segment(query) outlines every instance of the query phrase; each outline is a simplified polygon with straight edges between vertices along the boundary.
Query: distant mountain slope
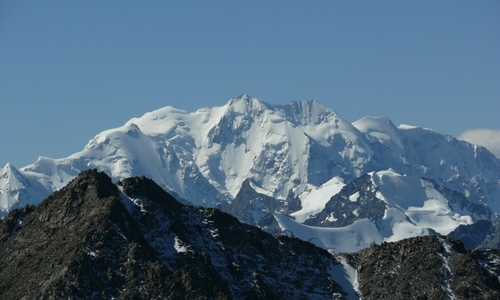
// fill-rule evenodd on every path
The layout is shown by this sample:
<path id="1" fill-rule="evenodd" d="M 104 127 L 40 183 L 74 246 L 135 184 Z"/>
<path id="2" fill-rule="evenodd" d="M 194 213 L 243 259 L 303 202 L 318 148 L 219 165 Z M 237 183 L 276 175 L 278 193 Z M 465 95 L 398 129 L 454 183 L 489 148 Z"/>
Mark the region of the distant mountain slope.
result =
<path id="1" fill-rule="evenodd" d="M 12 212 L 0 222 L 0 299 L 112 299 L 379 299 L 389 297 L 393 299 L 429 298 L 436 299 L 498 299 L 500 290 L 500 253 L 496 251 L 466 251 L 461 243 L 442 237 L 420 237 L 371 247 L 358 253 L 334 255 L 310 243 L 286 236 L 274 237 L 255 227 L 241 223 L 234 217 L 217 209 L 185 205 L 178 202 L 153 181 L 144 177 L 126 178 L 114 184 L 106 174 L 91 170 L 82 173 L 65 187 L 53 193 L 35 208 L 30 206 Z"/>
<path id="2" fill-rule="evenodd" d="M 458 226 L 470 225 L 479 220 L 489 220 L 494 215 L 485 204 L 476 204 L 471 202 L 463 195 L 443 187 L 431 180 L 397 174 L 392 170 L 386 170 L 367 174 L 343 186 L 341 190 L 335 194 L 320 208 L 306 216 L 299 210 L 293 213 L 289 217 L 277 212 L 275 214 L 279 227 L 305 240 L 309 240 L 319 246 L 334 252 L 354 252 L 368 247 L 373 244 L 400 240 L 416 236 L 439 234 L 446 235 L 455 230 Z M 337 243 L 340 239 L 345 243 Z"/>
<path id="3" fill-rule="evenodd" d="M 85 146 L 84 150 L 62 159 L 41 158 L 33 164 L 20 169 L 7 165 L 0 169 L 0 204 L 3 215 L 11 209 L 29 203 L 38 203 L 52 191 L 61 188 L 81 171 L 94 168 L 105 172 L 115 180 L 135 176 L 146 176 L 185 199 L 208 207 L 235 198 L 245 180 L 250 179 L 255 188 L 263 190 L 280 201 L 285 201 L 290 194 L 299 195 L 309 189 L 318 188 L 336 176 L 345 182 L 349 182 L 369 172 L 392 169 L 397 173 L 430 178 L 441 185 L 466 195 L 469 201 L 488 204 L 493 212 L 500 212 L 500 160 L 486 150 L 428 129 L 408 126 L 395 127 L 387 118 L 366 117 L 351 124 L 330 109 L 315 101 L 292 102 L 286 105 L 272 105 L 243 94 L 220 107 L 203 108 L 191 113 L 170 107 L 165 107 L 130 120 L 124 126 L 101 132 Z M 30 183 L 13 188 L 22 178 Z"/>

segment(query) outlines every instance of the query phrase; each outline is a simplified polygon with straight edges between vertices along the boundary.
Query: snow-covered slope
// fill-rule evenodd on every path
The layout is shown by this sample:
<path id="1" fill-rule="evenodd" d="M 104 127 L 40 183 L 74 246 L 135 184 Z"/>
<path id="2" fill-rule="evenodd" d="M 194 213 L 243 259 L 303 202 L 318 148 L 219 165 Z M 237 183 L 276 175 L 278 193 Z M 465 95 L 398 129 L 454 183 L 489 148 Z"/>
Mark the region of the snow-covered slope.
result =
<path id="1" fill-rule="evenodd" d="M 6 164 L 4 167 L 0 168 L 0 218 L 7 212 L 13 209 L 29 204 L 39 204 L 41 196 L 45 196 L 53 190 L 49 186 L 45 186 L 39 181 L 37 177 L 33 177 L 20 171 L 10 164 Z"/>
<path id="2" fill-rule="evenodd" d="M 422 179 L 418 177 L 401 175 L 391 169 L 377 172 L 373 172 L 343 186 L 341 190 L 329 198 L 325 204 L 321 195 L 317 202 L 323 202 L 323 207 L 314 214 L 305 215 L 300 211 L 291 214 L 292 218 L 276 212 L 275 217 L 282 230 L 290 233 L 302 239 L 308 240 L 319 246 L 335 252 L 354 252 L 382 242 L 398 241 L 406 238 L 437 233 L 444 235 L 448 234 L 459 226 L 472 224 L 475 220 L 491 218 L 492 214 L 485 204 L 474 204 L 466 201 L 464 196 L 457 193 L 451 193 L 449 189 L 441 187 L 431 180 Z"/>
<path id="3" fill-rule="evenodd" d="M 290 193 L 298 195 L 326 186 L 335 187 L 328 182 L 337 176 L 340 181 L 349 182 L 369 172 L 393 168 L 397 173 L 431 178 L 440 184 L 465 194 L 476 203 L 485 202 L 497 213 L 500 209 L 500 184 L 500 161 L 485 149 L 427 129 L 407 126 L 396 127 L 387 118 L 364 118 L 352 124 L 342 118 L 333 111 L 316 101 L 292 102 L 286 105 L 272 105 L 242 94 L 219 107 L 203 108 L 191 113 L 170 107 L 165 107 L 130 120 L 124 126 L 102 132 L 89 142 L 82 151 L 61 159 L 40 158 L 33 164 L 20 169 L 18 175 L 5 178 L 27 178 L 37 190 L 25 185 L 13 193 L 11 179 L 2 180 L 0 188 L 4 212 L 27 201 L 21 196 L 21 190 L 31 195 L 30 203 L 37 203 L 51 191 L 60 188 L 81 171 L 92 168 L 106 172 L 115 180 L 133 176 L 145 176 L 195 204 L 210 206 L 220 202 L 234 199 L 246 179 L 250 179 L 254 187 L 280 200 L 286 200 Z M 304 199 L 303 216 L 322 205 Z"/>
<path id="4" fill-rule="evenodd" d="M 317 227 L 305 225 L 297 222 L 281 213 L 276 212 L 275 217 L 283 231 L 301 239 L 308 241 L 331 252 L 336 253 L 344 252 L 351 253 L 367 248 L 374 244 L 379 244 L 383 242 L 384 238 L 375 225 L 367 219 L 359 220 L 348 226 L 337 228 Z"/>
<path id="5" fill-rule="evenodd" d="M 372 142 L 371 146 L 374 151 L 379 166 L 372 171 L 375 171 L 391 168 L 398 173 L 433 179 L 439 184 L 464 194 L 475 203 L 487 202 L 495 212 L 500 212 L 500 201 L 494 201 L 500 198 L 500 160 L 485 148 L 458 140 L 451 136 L 442 134 L 430 129 L 406 125 L 394 126 L 391 121 L 384 117 L 365 117 L 353 123 L 355 127 L 365 134 Z"/>
<path id="6" fill-rule="evenodd" d="M 301 223 L 320 212 L 324 209 L 325 205 L 330 199 L 334 195 L 341 191 L 345 184 L 342 178 L 338 177 L 334 177 L 319 187 L 316 187 L 312 185 L 300 194 L 299 198 L 301 202 L 301 209 L 296 211 L 291 214 L 294 218 L 296 220 Z"/>

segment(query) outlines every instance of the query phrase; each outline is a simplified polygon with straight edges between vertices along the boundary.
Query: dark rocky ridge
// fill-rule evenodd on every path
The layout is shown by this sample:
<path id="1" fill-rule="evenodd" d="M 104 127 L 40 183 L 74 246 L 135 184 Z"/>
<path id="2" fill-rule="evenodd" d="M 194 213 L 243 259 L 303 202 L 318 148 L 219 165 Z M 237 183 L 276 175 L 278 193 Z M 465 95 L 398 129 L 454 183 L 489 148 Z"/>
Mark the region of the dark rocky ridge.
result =
<path id="1" fill-rule="evenodd" d="M 407 239 L 394 243 L 384 243 L 380 245 L 376 245 L 352 255 L 346 255 L 347 259 L 356 266 L 358 271 L 359 289 L 364 299 L 455 299 L 495 299 L 500 299 L 499 267 L 500 261 L 500 250 L 491 250 L 486 252 L 476 251 L 472 252 L 466 251 L 462 243 L 445 237 L 428 236 Z"/>
<path id="2" fill-rule="evenodd" d="M 83 173 L 64 188 L 50 195 L 30 214 L 25 217 L 17 232 L 0 244 L 0 294 L 2 299 L 59 299 L 68 297 L 74 299 L 108 299 L 119 296 L 123 298 L 146 297 L 154 297 L 168 290 L 164 283 L 169 270 L 154 260 L 155 252 L 145 241 L 137 224 L 127 212 L 121 203 L 118 189 L 105 174 L 94 171 L 88 171 Z"/>
<path id="3" fill-rule="evenodd" d="M 158 298 L 179 299 L 307 299 L 313 297 L 327 299 L 334 297 L 343 298 L 341 287 L 330 278 L 330 268 L 339 264 L 329 253 L 306 242 L 285 237 L 275 238 L 255 227 L 243 224 L 230 215 L 217 210 L 180 204 L 152 181 L 145 178 L 122 179 L 118 184 L 128 197 L 123 195 L 105 174 L 91 170 L 84 172 L 64 188 L 48 197 L 31 213 L 27 212 L 17 231 L 12 230 L 12 221 L 23 212 L 15 211 L 2 221 L 2 232 L 5 237 L 0 244 L 0 298 L 5 299 L 112 299 L 154 299 Z"/>

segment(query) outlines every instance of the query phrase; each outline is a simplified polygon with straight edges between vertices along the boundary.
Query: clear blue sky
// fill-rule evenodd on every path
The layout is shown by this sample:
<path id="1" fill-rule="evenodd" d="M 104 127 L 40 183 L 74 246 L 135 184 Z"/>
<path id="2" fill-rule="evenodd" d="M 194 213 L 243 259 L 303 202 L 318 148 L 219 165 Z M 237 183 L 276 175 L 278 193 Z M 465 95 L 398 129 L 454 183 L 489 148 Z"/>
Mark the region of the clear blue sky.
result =
<path id="1" fill-rule="evenodd" d="M 40 155 L 59 159 L 81 150 L 89 140 L 101 131 L 120 126 L 131 118 L 167 105 L 191 111 L 203 106 L 223 106 L 231 97 L 245 93 L 270 103 L 283 104 L 290 101 L 316 99 L 352 122 L 364 116 L 386 115 L 397 125 L 402 123 L 427 127 L 455 136 L 468 129 L 481 128 L 500 129 L 500 1 L 174 1 L 16 1 L 2 0 L 0 6 L 0 165 L 10 162 L 18 168 L 33 163 Z"/>

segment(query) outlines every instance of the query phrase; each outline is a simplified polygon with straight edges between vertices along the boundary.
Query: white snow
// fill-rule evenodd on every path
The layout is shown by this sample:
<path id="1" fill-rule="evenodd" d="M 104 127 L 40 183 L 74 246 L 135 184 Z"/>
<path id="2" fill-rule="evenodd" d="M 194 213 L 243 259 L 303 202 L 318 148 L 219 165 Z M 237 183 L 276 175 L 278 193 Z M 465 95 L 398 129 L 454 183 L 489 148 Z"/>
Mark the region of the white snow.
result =
<path id="1" fill-rule="evenodd" d="M 359 197 L 359 191 L 355 193 L 350 196 L 349 195 L 349 200 L 352 202 L 357 202 L 357 201 Z"/>
<path id="2" fill-rule="evenodd" d="M 446 235 L 462 224 L 466 225 L 473 223 L 473 219 L 468 215 L 462 215 L 455 212 L 451 209 L 446 198 L 436 190 L 428 185 L 425 181 L 417 177 L 400 175 L 392 170 L 388 170 L 372 173 L 372 180 L 374 184 L 379 190 L 377 197 L 387 203 L 391 207 L 400 211 L 403 215 L 398 220 L 398 224 L 404 223 L 406 218 L 408 224 L 403 227 L 411 237 L 420 228 L 425 231 L 427 228 L 431 228 L 441 234 Z M 387 218 L 394 222 L 394 214 Z M 392 240 L 399 237 L 393 237 L 389 239 Z"/>
<path id="3" fill-rule="evenodd" d="M 444 267 L 447 273 L 447 275 L 443 280 L 442 284 L 442 288 L 445 293 L 445 297 L 448 299 L 452 300 L 456 300 L 456 297 L 453 292 L 450 281 L 451 281 L 453 276 L 452 273 L 451 269 L 449 265 L 449 258 L 451 254 L 451 247 L 444 239 L 440 238 L 439 239 L 445 250 L 445 253 L 437 253 L 440 257 L 443 263 L 443 267 Z"/>
<path id="4" fill-rule="evenodd" d="M 347 263 L 346 258 L 338 256 L 337 259 L 340 263 L 339 265 L 335 265 L 331 267 L 331 275 L 335 282 L 339 284 L 347 294 L 347 300 L 355 300 L 360 299 L 359 285 L 358 278 L 358 274 L 356 269 Z"/>
<path id="5" fill-rule="evenodd" d="M 370 138 L 378 141 L 384 145 L 399 153 L 399 152 L 403 147 L 401 140 L 401 136 L 398 129 L 388 118 L 384 117 L 365 117 L 353 123 L 354 126 L 360 131 L 367 134 Z"/>
<path id="6" fill-rule="evenodd" d="M 316 187 L 310 184 L 303 193 L 298 196 L 301 201 L 302 209 L 291 214 L 299 223 L 303 223 L 306 220 L 314 216 L 322 210 L 323 210 L 327 202 L 343 188 L 345 184 L 342 178 L 338 177 L 334 177 L 319 187 Z"/>
<path id="7" fill-rule="evenodd" d="M 251 182 L 250 181 L 250 185 L 255 191 L 257 193 L 268 196 L 269 197 L 274 197 L 273 193 L 262 188 L 257 186 L 255 183 Z"/>
<path id="8" fill-rule="evenodd" d="M 323 209 L 326 202 L 311 201 L 317 192 L 319 199 L 330 198 L 324 196 L 325 188 L 306 190 L 302 196 L 304 208 L 300 211 L 290 214 L 294 220 L 276 212 L 275 217 L 283 230 L 290 230 L 296 236 L 305 240 L 309 240 L 319 246 L 337 252 L 353 252 L 368 247 L 374 243 L 391 242 L 417 236 L 428 235 L 430 228 L 444 236 L 462 224 L 473 224 L 473 218 L 469 215 L 461 214 L 451 210 L 447 199 L 426 181 L 414 176 L 406 176 L 398 174 L 393 169 L 370 173 L 374 186 L 377 190 L 376 197 L 388 204 L 382 219 L 374 223 L 367 219 L 362 219 L 346 227 L 330 228 L 307 226 L 300 224 Z M 328 183 L 337 188 L 334 192 L 338 193 L 345 184 L 338 181 Z M 349 200 L 353 202 L 357 201 L 359 197 L 359 191 L 349 196 Z M 331 212 L 326 220 L 335 222 L 335 212 Z M 359 209 L 355 209 L 352 213 L 357 217 L 359 214 Z"/>
<path id="9" fill-rule="evenodd" d="M 84 252 L 88 255 L 94 258 L 96 258 L 98 254 L 98 251 L 95 251 L 91 249 L 91 248 L 87 246 L 87 247 L 84 248 Z"/>
<path id="10" fill-rule="evenodd" d="M 33 176 L 22 171 L 7 163 L 5 166 L 0 168 L 0 219 L 11 210 L 17 207 L 21 207 L 27 204 L 38 204 L 42 198 L 46 196 L 51 189 L 51 188 L 48 184 L 44 185 L 36 176 Z"/>
<path id="11" fill-rule="evenodd" d="M 333 211 L 326 219 L 326 220 L 330 222 L 334 222 L 338 220 L 338 218 L 335 218 Z"/>
<path id="12" fill-rule="evenodd" d="M 188 251 L 188 249 L 176 235 L 174 238 L 174 248 L 177 252 L 178 253 L 183 253 Z"/>
<path id="13" fill-rule="evenodd" d="M 121 200 L 124 205 L 129 212 L 133 211 L 136 206 L 142 214 L 147 212 L 144 207 L 143 201 L 141 199 L 133 198 L 128 197 L 124 192 L 123 194 L 123 188 L 120 186 L 118 186 L 120 193 Z"/>
<path id="14" fill-rule="evenodd" d="M 282 230 L 289 230 L 297 237 L 311 242 L 318 246 L 328 250 L 334 253 L 345 252 L 352 253 L 368 247 L 374 244 L 380 244 L 383 240 L 375 225 L 367 219 L 361 219 L 348 226 L 340 228 L 328 228 L 308 226 L 301 224 L 281 213 L 275 211 L 274 215 Z"/>
<path id="15" fill-rule="evenodd" d="M 420 127 L 412 125 L 404 124 L 400 124 L 398 127 L 398 129 L 404 130 L 408 130 L 420 128 Z"/>

